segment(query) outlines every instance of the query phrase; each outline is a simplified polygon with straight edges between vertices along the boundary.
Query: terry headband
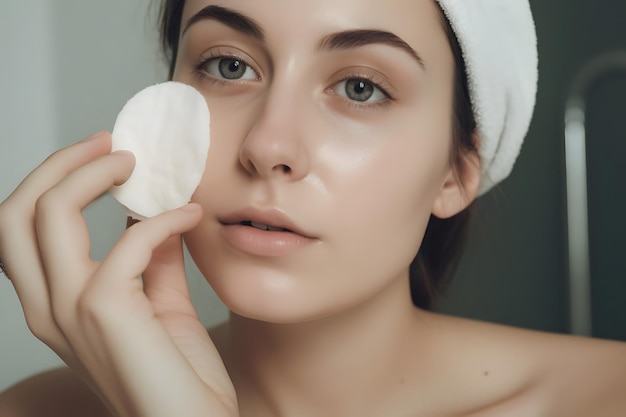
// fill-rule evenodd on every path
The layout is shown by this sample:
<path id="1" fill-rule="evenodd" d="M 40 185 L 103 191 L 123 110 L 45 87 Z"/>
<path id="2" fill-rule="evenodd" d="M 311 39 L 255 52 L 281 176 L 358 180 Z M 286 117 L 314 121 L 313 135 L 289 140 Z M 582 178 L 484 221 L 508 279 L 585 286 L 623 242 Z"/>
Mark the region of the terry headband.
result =
<path id="1" fill-rule="evenodd" d="M 483 194 L 510 174 L 528 130 L 534 109 L 538 77 L 538 63 L 537 42 L 534 22 L 528 0 L 437 0 L 456 35 L 462 51 L 467 73 L 469 91 L 477 126 L 480 143 L 478 150 L 481 161 L 482 174 L 479 193 Z"/>

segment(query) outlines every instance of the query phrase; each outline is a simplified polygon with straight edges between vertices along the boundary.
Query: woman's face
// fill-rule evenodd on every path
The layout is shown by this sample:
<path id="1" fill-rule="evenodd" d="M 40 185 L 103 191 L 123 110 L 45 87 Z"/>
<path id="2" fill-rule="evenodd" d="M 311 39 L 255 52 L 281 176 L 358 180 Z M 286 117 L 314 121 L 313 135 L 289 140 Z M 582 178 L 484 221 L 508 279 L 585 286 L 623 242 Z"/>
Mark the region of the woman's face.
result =
<path id="1" fill-rule="evenodd" d="M 193 85 L 207 98 L 211 112 L 211 143 L 205 175 L 193 198 L 205 208 L 202 223 L 185 237 L 189 250 L 201 271 L 228 307 L 240 315 L 274 322 L 294 322 L 327 316 L 356 306 L 395 287 L 408 297 L 408 267 L 419 248 L 430 214 L 446 206 L 445 191 L 454 178 L 450 164 L 453 60 L 435 3 L 431 0 L 318 0 L 314 2 L 283 0 L 186 1 L 174 79 Z M 280 229 L 268 231 L 252 226 L 270 225 Z"/>

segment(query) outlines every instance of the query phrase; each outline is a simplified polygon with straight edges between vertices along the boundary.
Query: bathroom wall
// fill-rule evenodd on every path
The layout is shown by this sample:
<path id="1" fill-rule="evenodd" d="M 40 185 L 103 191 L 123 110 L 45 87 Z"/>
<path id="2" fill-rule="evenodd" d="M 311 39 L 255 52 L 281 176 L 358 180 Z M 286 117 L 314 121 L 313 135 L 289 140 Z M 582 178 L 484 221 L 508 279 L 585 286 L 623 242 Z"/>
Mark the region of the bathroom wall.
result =
<path id="1" fill-rule="evenodd" d="M 57 115 L 55 111 L 54 46 L 50 35 L 52 31 L 51 13 L 52 3 L 46 0 L 34 0 L 30 2 L 0 2 L 0 124 L 2 128 L 0 136 L 0 199 L 4 199 L 17 183 L 43 158 L 57 147 L 56 139 Z M 25 327 L 20 308 L 9 281 L 0 276 L 0 358 L 0 390 L 21 377 L 58 363 L 59 359 L 40 343 L 36 342 Z"/>
<path id="2" fill-rule="evenodd" d="M 513 174 L 500 187 L 477 202 L 473 233 L 459 271 L 442 307 L 445 312 L 541 330 L 564 332 L 569 330 L 566 242 L 566 218 L 563 120 L 565 101 L 574 78 L 587 61 L 605 52 L 620 49 L 626 50 L 626 2 L 573 0 L 531 0 L 539 38 L 540 70 L 538 101 L 532 125 Z M 626 87 L 623 74 L 605 81 L 590 93 L 587 126 L 588 130 L 590 182 L 590 199 L 605 196 L 601 203 L 591 203 L 592 272 L 598 285 L 591 286 L 594 293 L 594 319 L 598 336 L 626 339 L 623 323 L 626 317 L 626 273 L 623 263 L 626 240 L 618 237 L 618 229 L 626 233 L 624 214 L 626 191 L 623 184 L 626 174 L 622 160 L 626 134 L 624 124 Z M 611 181 L 595 168 L 603 166 L 614 174 Z M 611 239 L 599 231 L 612 229 L 614 233 Z"/>
<path id="3" fill-rule="evenodd" d="M 625 260 L 626 244 L 626 170 L 623 159 L 626 154 L 626 126 L 624 122 L 626 114 L 626 72 L 610 75 L 600 81 L 588 96 L 587 131 L 590 139 L 587 152 L 589 173 L 589 197 L 591 277 L 592 327 L 594 336 L 616 339 L 626 341 L 626 264 Z"/>
<path id="4" fill-rule="evenodd" d="M 497 189 L 477 202 L 473 233 L 459 272 L 442 307 L 444 312 L 536 329 L 564 332 L 568 329 L 564 215 L 563 104 L 573 76 L 587 60 L 606 50 L 626 47 L 625 2 L 572 0 L 532 0 L 540 41 L 540 93 L 534 121 L 514 174 Z M 0 7 L 0 117 L 0 199 L 4 199 L 26 173 L 53 150 L 76 141 L 100 129 L 111 129 L 116 113 L 130 94 L 151 83 L 162 80 L 164 72 L 148 11 L 150 0 L 125 1 L 32 0 L 28 2 L 1 2 Z M 32 373 L 58 365 L 60 361 L 27 331 L 11 284 L 3 278 L 0 282 L 0 364 L 0 390 Z M 123 229 L 124 217 L 120 209 L 106 196 L 85 212 L 95 241 L 93 251 L 95 257 L 102 257 Z M 203 320 L 209 325 L 225 318 L 225 310 L 190 265 L 190 282 Z M 592 123 L 598 131 L 593 137 L 615 134 L 602 132 L 609 123 L 599 120 Z M 615 310 L 620 303 L 612 303 L 605 314 L 611 317 L 624 314 Z M 616 245 L 610 253 L 619 257 L 624 248 Z M 626 294 L 626 288 L 611 287 L 611 293 Z M 617 106 L 623 106 L 622 95 L 611 98 Z M 618 136 L 625 143 L 622 129 Z"/>

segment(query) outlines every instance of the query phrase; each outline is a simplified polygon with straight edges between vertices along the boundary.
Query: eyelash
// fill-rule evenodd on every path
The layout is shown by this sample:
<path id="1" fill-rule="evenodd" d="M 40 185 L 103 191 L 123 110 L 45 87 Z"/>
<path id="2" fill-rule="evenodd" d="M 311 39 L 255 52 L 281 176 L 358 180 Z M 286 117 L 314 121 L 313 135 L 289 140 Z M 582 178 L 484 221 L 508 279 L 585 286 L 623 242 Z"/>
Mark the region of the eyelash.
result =
<path id="1" fill-rule="evenodd" d="M 193 74 L 202 82 L 208 82 L 219 87 L 237 84 L 247 84 L 251 81 L 249 79 L 239 80 L 230 80 L 218 78 L 208 73 L 205 69 L 209 62 L 212 60 L 220 58 L 225 59 L 231 59 L 243 62 L 247 66 L 253 69 L 258 75 L 258 71 L 248 64 L 248 61 L 234 54 L 222 53 L 217 52 L 212 52 L 207 56 L 202 58 L 193 68 Z"/>
<path id="2" fill-rule="evenodd" d="M 385 86 L 387 83 L 383 80 L 379 80 L 374 75 L 352 72 L 337 80 L 330 89 L 334 95 L 338 95 L 333 89 L 340 83 L 352 80 L 363 81 L 370 84 L 379 90 L 385 97 L 385 99 L 370 103 L 366 102 L 361 102 L 340 96 L 343 99 L 352 107 L 358 110 L 365 110 L 373 108 L 378 108 L 385 107 L 395 101 L 395 97 L 389 93 L 389 88 Z"/>
<path id="3" fill-rule="evenodd" d="M 389 89 L 385 85 L 386 83 L 382 80 L 377 80 L 374 76 L 367 74 L 353 72 L 346 75 L 334 82 L 333 86 L 327 89 L 334 95 L 341 97 L 347 104 L 357 110 L 364 110 L 385 107 L 392 103 L 395 99 L 393 95 L 389 93 Z M 213 51 L 207 56 L 200 60 L 193 68 L 194 75 L 202 82 L 207 82 L 219 87 L 223 87 L 235 84 L 241 85 L 250 83 L 250 79 L 238 80 L 230 80 L 218 78 L 208 73 L 205 68 L 211 60 L 221 58 L 238 60 L 254 70 L 258 75 L 258 71 L 248 64 L 248 61 L 234 54 L 224 53 L 219 53 L 219 51 Z M 356 101 L 339 95 L 334 89 L 339 84 L 352 80 L 363 81 L 370 84 L 384 95 L 385 99 L 377 101 L 372 103 Z"/>

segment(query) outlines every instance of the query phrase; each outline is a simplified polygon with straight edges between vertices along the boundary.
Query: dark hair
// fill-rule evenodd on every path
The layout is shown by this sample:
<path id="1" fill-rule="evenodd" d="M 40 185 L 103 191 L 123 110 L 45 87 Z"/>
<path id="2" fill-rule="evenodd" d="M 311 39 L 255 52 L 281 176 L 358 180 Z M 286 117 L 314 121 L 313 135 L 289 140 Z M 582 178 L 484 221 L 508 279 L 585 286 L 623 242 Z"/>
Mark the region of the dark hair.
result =
<path id="1" fill-rule="evenodd" d="M 471 206 L 451 218 L 441 219 L 431 215 L 420 249 L 410 266 L 410 283 L 412 302 L 418 307 L 424 309 L 433 309 L 455 271 L 466 239 L 471 217 Z M 441 18 L 455 62 L 452 128 L 453 141 L 450 156 L 450 163 L 459 179 L 463 179 L 464 159 L 467 154 L 477 151 L 473 138 L 476 128 L 476 124 L 470 98 L 465 66 L 460 45 L 448 20 L 440 8 Z M 169 80 L 173 77 L 178 49 L 178 45 L 183 9 L 186 0 L 162 0 L 160 15 L 160 31 L 162 47 L 169 64 Z"/>
<path id="2" fill-rule="evenodd" d="M 163 0 L 161 7 L 159 16 L 160 28 L 160 36 L 161 46 L 167 60 L 169 66 L 168 77 L 169 81 L 173 78 L 176 62 L 176 58 L 178 53 L 179 39 L 182 21 L 182 16 L 185 0 Z"/>
<path id="3" fill-rule="evenodd" d="M 411 298 L 417 307 L 432 310 L 446 288 L 457 268 L 468 235 L 472 211 L 472 204 L 469 207 L 454 216 L 447 219 L 441 219 L 431 215 L 419 252 L 410 265 Z M 442 22 L 455 62 L 453 100 L 452 134 L 453 140 L 450 158 L 450 165 L 454 168 L 458 179 L 462 180 L 464 165 L 463 161 L 466 155 L 478 152 L 473 136 L 477 127 L 469 93 L 467 74 L 462 52 L 457 38 L 448 20 L 441 9 L 439 9 Z"/>

